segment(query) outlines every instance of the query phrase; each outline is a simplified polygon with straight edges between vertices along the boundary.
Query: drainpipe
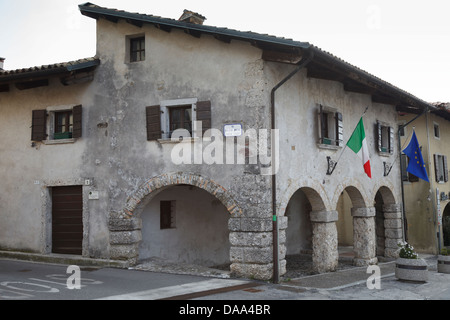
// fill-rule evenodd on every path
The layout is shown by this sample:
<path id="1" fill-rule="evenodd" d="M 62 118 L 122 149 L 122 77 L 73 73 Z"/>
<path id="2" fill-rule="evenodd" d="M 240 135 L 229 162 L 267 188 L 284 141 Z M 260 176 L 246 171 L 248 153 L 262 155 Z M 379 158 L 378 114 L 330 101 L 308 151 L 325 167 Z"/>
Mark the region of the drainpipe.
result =
<path id="1" fill-rule="evenodd" d="M 272 225 L 273 239 L 273 283 L 279 283 L 279 243 L 278 222 L 276 208 L 276 176 L 275 172 L 272 172 L 272 203 L 273 221 Z M 276 90 L 282 86 L 286 82 L 302 69 L 308 65 L 312 60 L 314 55 L 312 51 L 309 51 L 308 57 L 302 57 L 302 59 L 294 70 L 277 84 L 271 91 L 271 124 L 272 132 L 271 136 L 272 156 L 272 169 L 274 165 L 276 160 L 273 150 L 275 150 L 275 143 L 276 143 L 273 132 L 276 128 L 275 113 L 275 94 Z"/>
<path id="2" fill-rule="evenodd" d="M 436 189 L 434 185 L 433 179 L 429 178 L 430 182 L 431 212 L 432 212 L 433 220 L 435 230 L 435 232 L 437 227 L 437 244 L 438 254 L 440 254 L 441 247 L 440 234 L 440 227 L 438 224 L 438 215 L 439 213 L 437 205 L 438 201 L 439 194 Z M 427 142 L 428 146 L 427 147 L 428 156 L 428 160 L 430 164 L 430 171 L 431 171 L 432 157 L 430 140 L 430 136 L 428 123 L 429 118 L 427 112 L 426 118 L 426 122 Z M 429 173 L 432 174 L 431 172 Z"/>
<path id="3" fill-rule="evenodd" d="M 400 156 L 400 173 L 401 185 L 402 207 L 403 229 L 404 240 L 407 242 L 408 241 L 407 232 L 407 223 L 405 207 L 404 190 L 404 185 L 403 180 L 402 173 L 405 168 L 403 168 L 403 164 L 401 160 L 401 154 L 402 150 L 401 144 L 400 131 L 404 128 L 409 124 L 413 122 L 425 114 L 429 111 L 429 107 L 427 106 L 423 112 L 415 117 L 404 125 L 400 125 L 398 129 L 398 141 Z"/>

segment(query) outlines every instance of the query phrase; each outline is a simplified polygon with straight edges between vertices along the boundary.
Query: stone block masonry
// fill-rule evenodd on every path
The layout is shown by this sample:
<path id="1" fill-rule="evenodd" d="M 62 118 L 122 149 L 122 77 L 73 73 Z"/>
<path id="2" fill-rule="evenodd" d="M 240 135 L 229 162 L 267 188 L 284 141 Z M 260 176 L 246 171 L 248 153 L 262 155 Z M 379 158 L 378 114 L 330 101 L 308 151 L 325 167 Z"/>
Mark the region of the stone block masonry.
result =
<path id="1" fill-rule="evenodd" d="M 403 240 L 402 215 L 402 208 L 400 204 L 391 204 L 383 206 L 384 219 L 385 235 L 385 256 L 391 258 L 398 258 L 398 243 Z"/>

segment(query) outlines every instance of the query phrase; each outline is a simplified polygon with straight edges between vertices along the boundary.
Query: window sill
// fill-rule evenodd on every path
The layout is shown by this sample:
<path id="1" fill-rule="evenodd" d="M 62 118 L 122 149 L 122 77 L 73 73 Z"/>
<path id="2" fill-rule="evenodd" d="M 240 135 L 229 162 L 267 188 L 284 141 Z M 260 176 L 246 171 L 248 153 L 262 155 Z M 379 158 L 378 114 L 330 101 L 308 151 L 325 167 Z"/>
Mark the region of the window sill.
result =
<path id="1" fill-rule="evenodd" d="M 336 151 L 341 149 L 342 147 L 340 146 L 332 145 L 317 143 L 317 147 L 321 149 L 331 150 Z"/>
<path id="2" fill-rule="evenodd" d="M 379 156 L 388 157 L 390 157 L 392 154 L 389 152 L 382 152 L 380 151 L 378 152 Z"/>
<path id="3" fill-rule="evenodd" d="M 43 140 L 43 143 L 46 145 L 50 145 L 67 144 L 71 144 L 75 143 L 77 139 L 73 138 L 69 138 L 71 139 L 66 139 L 48 140 Z"/>
<path id="4" fill-rule="evenodd" d="M 190 138 L 174 139 L 169 138 L 161 139 L 156 140 L 161 144 L 169 144 L 186 143 L 193 143 L 196 141 L 200 141 L 200 138 L 196 138 L 188 137 Z"/>

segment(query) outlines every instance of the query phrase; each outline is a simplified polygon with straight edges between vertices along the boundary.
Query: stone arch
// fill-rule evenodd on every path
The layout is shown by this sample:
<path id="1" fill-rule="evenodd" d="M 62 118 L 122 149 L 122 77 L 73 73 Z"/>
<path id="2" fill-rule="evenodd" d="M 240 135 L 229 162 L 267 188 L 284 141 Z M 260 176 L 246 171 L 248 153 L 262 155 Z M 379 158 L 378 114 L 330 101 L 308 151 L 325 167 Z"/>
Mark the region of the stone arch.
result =
<path id="1" fill-rule="evenodd" d="M 283 214 L 288 220 L 288 225 L 286 231 L 286 250 L 287 254 L 299 254 L 305 251 L 310 251 L 312 248 L 312 231 L 310 215 L 314 212 L 325 212 L 325 205 L 319 193 L 310 187 L 302 187 L 293 193 L 289 201 Z"/>
<path id="2" fill-rule="evenodd" d="M 311 252 L 312 271 L 320 273 L 334 271 L 337 266 L 337 235 L 335 222 L 337 218 L 337 212 L 330 209 L 329 201 L 324 189 L 319 183 L 315 183 L 311 181 L 302 181 L 305 183 L 296 188 L 292 183 L 282 199 L 282 210 L 278 211 L 287 219 L 291 212 L 288 212 L 288 205 L 291 205 L 291 201 L 298 201 L 299 192 L 301 191 L 301 198 L 308 200 L 308 214 L 302 216 L 301 220 L 308 225 L 308 230 L 302 229 L 306 236 L 311 238 L 306 240 L 305 237 L 299 237 L 302 242 L 300 252 L 295 252 L 300 248 L 295 248 L 292 254 L 305 253 Z M 291 232 L 292 222 L 287 222 L 286 238 Z M 282 250 L 288 252 L 286 247 L 288 238 L 286 242 L 281 244 Z M 293 232 L 296 232 L 297 224 L 294 224 L 294 228 Z"/>
<path id="3" fill-rule="evenodd" d="M 197 187 L 208 192 L 214 196 L 226 207 L 228 212 L 232 215 L 238 215 L 243 213 L 233 198 L 229 191 L 211 179 L 196 174 L 190 173 L 176 172 L 164 174 L 154 177 L 143 183 L 133 195 L 129 197 L 123 210 L 119 214 L 120 217 L 127 218 L 139 215 L 143 208 L 152 199 L 148 195 L 153 195 L 171 186 L 180 185 L 189 185 Z"/>
<path id="4" fill-rule="evenodd" d="M 372 197 L 374 200 L 376 196 L 379 191 L 385 205 L 393 205 L 398 203 L 397 198 L 394 191 L 396 189 L 388 182 L 390 181 L 385 181 L 387 182 L 382 184 L 380 183 L 376 183 L 372 191 Z"/>
<path id="5" fill-rule="evenodd" d="M 277 211 L 279 216 L 284 216 L 286 213 L 286 209 L 289 202 L 294 194 L 299 190 L 303 191 L 311 204 L 312 211 L 320 211 L 329 210 L 328 198 L 326 193 L 320 184 L 309 181 L 299 181 L 297 184 L 291 183 L 286 190 L 282 193 L 280 201 L 278 201 L 278 209 Z"/>
<path id="6" fill-rule="evenodd" d="M 190 185 L 206 191 L 220 201 L 231 216 L 238 216 L 242 214 L 242 211 L 234 199 L 229 191 L 214 181 L 205 177 L 191 173 L 176 172 L 164 174 L 151 178 L 139 187 L 127 200 L 125 207 L 120 212 L 112 212 L 109 220 L 110 242 L 110 259 L 117 260 L 125 260 L 130 265 L 136 265 L 139 257 L 139 244 L 142 239 L 142 223 L 141 214 L 147 204 L 160 192 L 173 186 L 180 185 Z"/>
<path id="7" fill-rule="evenodd" d="M 355 208 L 362 208 L 366 207 L 368 203 L 367 198 L 361 190 L 361 189 L 356 187 L 352 185 L 344 186 L 346 185 L 340 185 L 337 189 L 338 193 L 337 191 L 338 196 L 333 203 L 336 205 L 340 195 L 341 195 L 343 191 L 346 191 L 350 198 L 353 206 Z"/>

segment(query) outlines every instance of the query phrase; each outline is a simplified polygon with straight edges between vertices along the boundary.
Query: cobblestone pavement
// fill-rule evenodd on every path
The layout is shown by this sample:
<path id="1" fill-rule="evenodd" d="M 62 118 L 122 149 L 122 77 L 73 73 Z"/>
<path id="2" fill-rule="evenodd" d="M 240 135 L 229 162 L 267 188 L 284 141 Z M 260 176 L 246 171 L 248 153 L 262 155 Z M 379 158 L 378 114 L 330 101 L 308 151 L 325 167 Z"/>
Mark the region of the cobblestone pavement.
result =
<path id="1" fill-rule="evenodd" d="M 177 274 L 198 275 L 207 277 L 230 278 L 229 265 L 225 265 L 212 267 L 206 267 L 193 264 L 184 264 L 155 257 L 141 261 L 134 269 L 144 271 L 162 272 L 167 273 Z M 290 255 L 286 257 L 287 265 L 287 271 L 281 280 L 284 281 L 314 274 L 312 267 L 312 257 L 308 254 L 300 254 L 298 255 Z M 352 260 L 351 257 L 340 257 L 337 270 L 343 270 L 353 268 Z"/>

